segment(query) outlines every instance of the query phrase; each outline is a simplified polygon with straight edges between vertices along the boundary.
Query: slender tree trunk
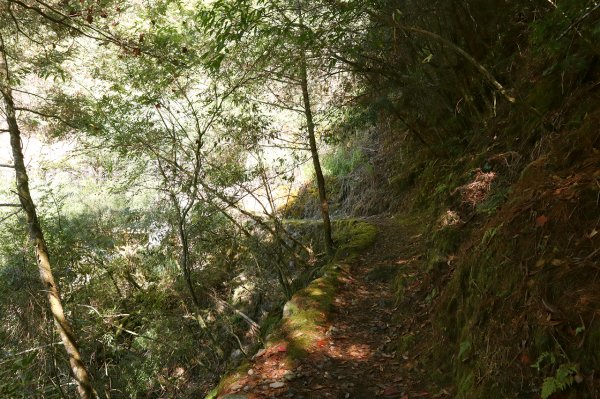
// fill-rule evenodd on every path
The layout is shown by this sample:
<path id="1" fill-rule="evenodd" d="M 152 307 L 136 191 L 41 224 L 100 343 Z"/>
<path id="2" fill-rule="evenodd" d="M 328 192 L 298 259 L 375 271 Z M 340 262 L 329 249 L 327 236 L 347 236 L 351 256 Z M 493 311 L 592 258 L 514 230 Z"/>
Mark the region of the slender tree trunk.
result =
<path id="1" fill-rule="evenodd" d="M 308 69 L 306 57 L 306 51 L 303 46 L 300 50 L 300 83 L 303 96 L 304 110 L 312 159 L 316 177 L 320 203 L 320 208 L 324 226 L 325 244 L 328 255 L 332 256 L 334 253 L 334 245 L 332 237 L 332 230 L 329 211 L 325 181 L 320 162 L 315 133 L 315 126 L 312 113 L 310 97 L 308 85 Z M 302 8 L 301 1 L 297 0 L 297 6 L 301 29 L 304 30 L 302 19 Z"/>
<path id="2" fill-rule="evenodd" d="M 191 273 L 190 256 L 190 252 L 188 236 L 185 226 L 185 221 L 182 219 L 186 216 L 179 215 L 180 218 L 178 222 L 178 230 L 180 242 L 181 242 L 182 250 L 180 257 L 180 264 L 184 277 L 187 286 L 189 291 L 192 298 L 193 303 L 196 308 L 200 308 L 200 302 L 196 294 L 193 283 Z"/>
<path id="3" fill-rule="evenodd" d="M 200 302 L 196 294 L 191 276 L 190 253 L 188 234 L 186 226 L 186 220 L 187 214 L 192 207 L 192 203 L 183 208 L 180 204 L 176 194 L 173 190 L 168 189 L 169 197 L 171 201 L 173 208 L 177 213 L 177 232 L 181 247 L 181 253 L 179 257 L 179 265 L 182 272 L 187 287 L 191 296 L 193 304 L 197 310 L 200 306 Z M 162 176 L 164 185 L 168 187 L 170 179 L 162 165 L 161 157 L 157 155 L 156 158 L 161 176 Z M 156 153 L 151 147 L 152 151 Z"/>
<path id="4" fill-rule="evenodd" d="M 285 260 L 283 248 L 284 241 L 282 232 L 283 228 L 275 213 L 276 208 L 271 189 L 260 154 L 257 154 L 257 156 L 261 173 L 261 177 L 269 205 L 271 209 L 270 213 L 263 205 L 263 208 L 266 215 L 273 221 L 274 225 L 273 229 L 276 233 L 275 239 L 276 243 L 277 253 L 276 267 L 281 287 L 284 294 L 288 300 L 292 297 L 293 293 L 290 286 L 288 276 L 285 270 Z"/>
<path id="5" fill-rule="evenodd" d="M 97 395 L 91 384 L 89 374 L 82 360 L 71 326 L 65 316 L 58 288 L 53 275 L 47 245 L 39 222 L 34 203 L 31 197 L 21 144 L 21 133 L 17 122 L 15 107 L 10 86 L 8 68 L 3 39 L 0 37 L 0 50 L 2 57 L 0 61 L 0 91 L 4 101 L 6 118 L 8 125 L 16 175 L 17 192 L 29 226 L 30 237 L 35 247 L 36 258 L 42 283 L 46 291 L 55 324 L 68 355 L 70 364 L 77 386 L 79 394 L 83 399 L 96 399 Z"/>

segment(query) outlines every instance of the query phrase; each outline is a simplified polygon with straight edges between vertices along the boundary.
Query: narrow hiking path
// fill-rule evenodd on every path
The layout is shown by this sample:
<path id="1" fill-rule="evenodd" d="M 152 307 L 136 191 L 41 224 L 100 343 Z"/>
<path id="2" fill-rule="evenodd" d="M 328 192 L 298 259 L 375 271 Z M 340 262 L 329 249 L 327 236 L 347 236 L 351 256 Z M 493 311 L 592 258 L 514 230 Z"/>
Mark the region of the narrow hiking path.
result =
<path id="1" fill-rule="evenodd" d="M 428 371 L 419 368 L 419 357 L 425 349 L 420 346 L 420 337 L 431 337 L 431 327 L 429 323 L 429 294 L 427 276 L 419 270 L 419 260 L 422 249 L 420 235 L 411 236 L 409 231 L 388 220 L 377 219 L 368 221 L 377 226 L 377 239 L 373 246 L 359 257 L 352 267 L 342 273 L 341 282 L 329 316 L 325 339 L 320 340 L 308 352 L 308 356 L 290 365 L 286 362 L 286 346 L 276 346 L 261 352 L 252 360 L 247 374 L 228 388 L 223 398 L 235 399 L 274 398 L 394 398 L 449 397 L 448 391 L 439 388 L 428 389 L 424 382 Z M 398 271 L 406 283 L 401 301 L 395 296 L 394 277 Z"/>

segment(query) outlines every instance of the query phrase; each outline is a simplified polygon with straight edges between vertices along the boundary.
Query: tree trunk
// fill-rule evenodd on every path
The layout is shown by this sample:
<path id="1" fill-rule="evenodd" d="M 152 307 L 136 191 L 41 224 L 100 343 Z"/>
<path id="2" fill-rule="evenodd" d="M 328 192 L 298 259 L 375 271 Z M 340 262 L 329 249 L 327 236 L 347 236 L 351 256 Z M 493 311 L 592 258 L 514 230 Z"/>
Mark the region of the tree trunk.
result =
<path id="1" fill-rule="evenodd" d="M 79 394 L 84 399 L 94 399 L 98 397 L 91 384 L 89 374 L 83 362 L 71 327 L 65 316 L 58 288 L 53 277 L 47 245 L 39 222 L 34 203 L 31 197 L 21 144 L 21 133 L 17 122 L 15 107 L 10 86 L 7 60 L 3 41 L 0 36 L 0 51 L 2 55 L 0 62 L 0 91 L 4 101 L 6 118 L 8 125 L 16 175 L 17 192 L 29 226 L 30 237 L 35 247 L 36 258 L 42 283 L 46 292 L 55 324 L 68 355 L 70 364 Z"/>
<path id="2" fill-rule="evenodd" d="M 315 127 L 312 113 L 310 97 L 308 86 L 308 69 L 306 57 L 306 51 L 303 46 L 300 50 L 300 83 L 303 96 L 304 110 L 312 159 L 316 177 L 320 203 L 320 208 L 324 226 L 325 245 L 329 256 L 334 255 L 334 245 L 332 237 L 332 231 L 325 182 L 320 162 L 315 133 Z M 302 19 L 302 11 L 301 0 L 297 1 L 299 19 L 302 31 L 304 29 Z"/>
<path id="3" fill-rule="evenodd" d="M 185 226 L 185 217 L 180 214 L 178 222 L 178 231 L 180 242 L 182 247 L 182 251 L 180 255 L 180 266 L 184 275 L 184 278 L 192 299 L 194 305 L 198 310 L 200 307 L 200 302 L 196 294 L 193 283 L 191 273 L 190 256 L 190 252 L 188 236 Z"/>

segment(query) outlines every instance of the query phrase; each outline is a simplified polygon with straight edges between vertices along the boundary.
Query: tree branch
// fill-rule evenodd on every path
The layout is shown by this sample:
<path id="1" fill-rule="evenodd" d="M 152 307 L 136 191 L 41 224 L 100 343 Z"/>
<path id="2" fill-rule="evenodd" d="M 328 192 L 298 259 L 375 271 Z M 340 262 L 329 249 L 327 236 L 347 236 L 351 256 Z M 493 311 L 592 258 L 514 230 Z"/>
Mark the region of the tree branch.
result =
<path id="1" fill-rule="evenodd" d="M 399 24 L 395 21 L 399 28 L 421 34 L 437 40 L 448 46 L 461 55 L 475 67 L 479 71 L 484 75 L 487 79 L 505 98 L 505 99 L 511 103 L 515 103 L 516 99 L 509 94 L 507 90 L 503 87 L 487 69 L 469 54 L 457 45 L 437 34 L 420 28 L 404 26 Z"/>
<path id="2" fill-rule="evenodd" d="M 81 128 L 74 125 L 62 118 L 57 115 L 47 114 L 36 110 L 28 109 L 30 108 L 19 107 L 15 107 L 15 110 L 22 112 L 27 112 L 46 118 L 54 119 L 67 126 L 71 128 L 76 130 L 80 130 Z"/>
<path id="3" fill-rule="evenodd" d="M 0 218 L 0 223 L 2 223 L 12 217 L 18 214 L 21 210 L 21 209 L 18 210 L 9 214 L 5 216 L 1 219 Z"/>

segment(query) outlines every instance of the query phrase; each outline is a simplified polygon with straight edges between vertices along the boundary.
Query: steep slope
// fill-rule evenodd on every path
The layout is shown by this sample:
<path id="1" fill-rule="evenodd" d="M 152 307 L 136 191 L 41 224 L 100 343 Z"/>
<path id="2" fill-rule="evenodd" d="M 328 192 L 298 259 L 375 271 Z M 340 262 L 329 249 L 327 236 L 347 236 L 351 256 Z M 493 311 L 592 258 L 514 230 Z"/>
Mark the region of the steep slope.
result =
<path id="1" fill-rule="evenodd" d="M 347 175 L 331 177 L 338 212 L 369 213 L 369 208 L 396 214 L 399 220 L 420 219 L 426 248 L 416 264 L 432 283 L 429 294 L 434 306 L 429 318 L 434 328 L 431 336 L 419 334 L 413 339 L 423 350 L 416 364 L 442 387 L 450 387 L 456 398 L 559 397 L 597 398 L 600 394 L 596 375 L 600 367 L 599 279 L 600 245 L 600 72 L 597 40 L 600 15 L 597 8 L 578 1 L 547 7 L 516 2 L 506 14 L 497 13 L 494 18 L 502 20 L 507 32 L 496 42 L 489 41 L 479 51 L 471 44 L 489 39 L 482 35 L 470 42 L 461 28 L 449 31 L 461 44 L 511 86 L 516 103 L 497 101 L 475 83 L 478 75 L 450 61 L 422 67 L 440 84 L 420 87 L 432 96 L 458 98 L 453 109 L 436 108 L 436 103 L 419 103 L 415 88 L 384 80 L 389 86 L 375 86 L 363 114 L 377 115 L 361 128 L 370 134 L 353 134 L 341 147 L 364 148 L 362 162 Z M 464 92 L 465 87 L 449 86 L 455 93 L 442 91 L 455 78 L 471 82 L 480 91 Z M 401 92 L 400 98 L 377 102 L 383 90 Z M 484 29 L 484 18 L 474 13 L 475 29 Z M 398 299 L 404 298 L 404 289 L 397 290 Z M 397 60 L 397 67 L 405 72 L 405 65 Z M 301 194 L 299 203 L 311 204 Z M 457 19 L 443 22 L 451 26 Z M 350 189 L 342 185 L 351 180 Z"/>

